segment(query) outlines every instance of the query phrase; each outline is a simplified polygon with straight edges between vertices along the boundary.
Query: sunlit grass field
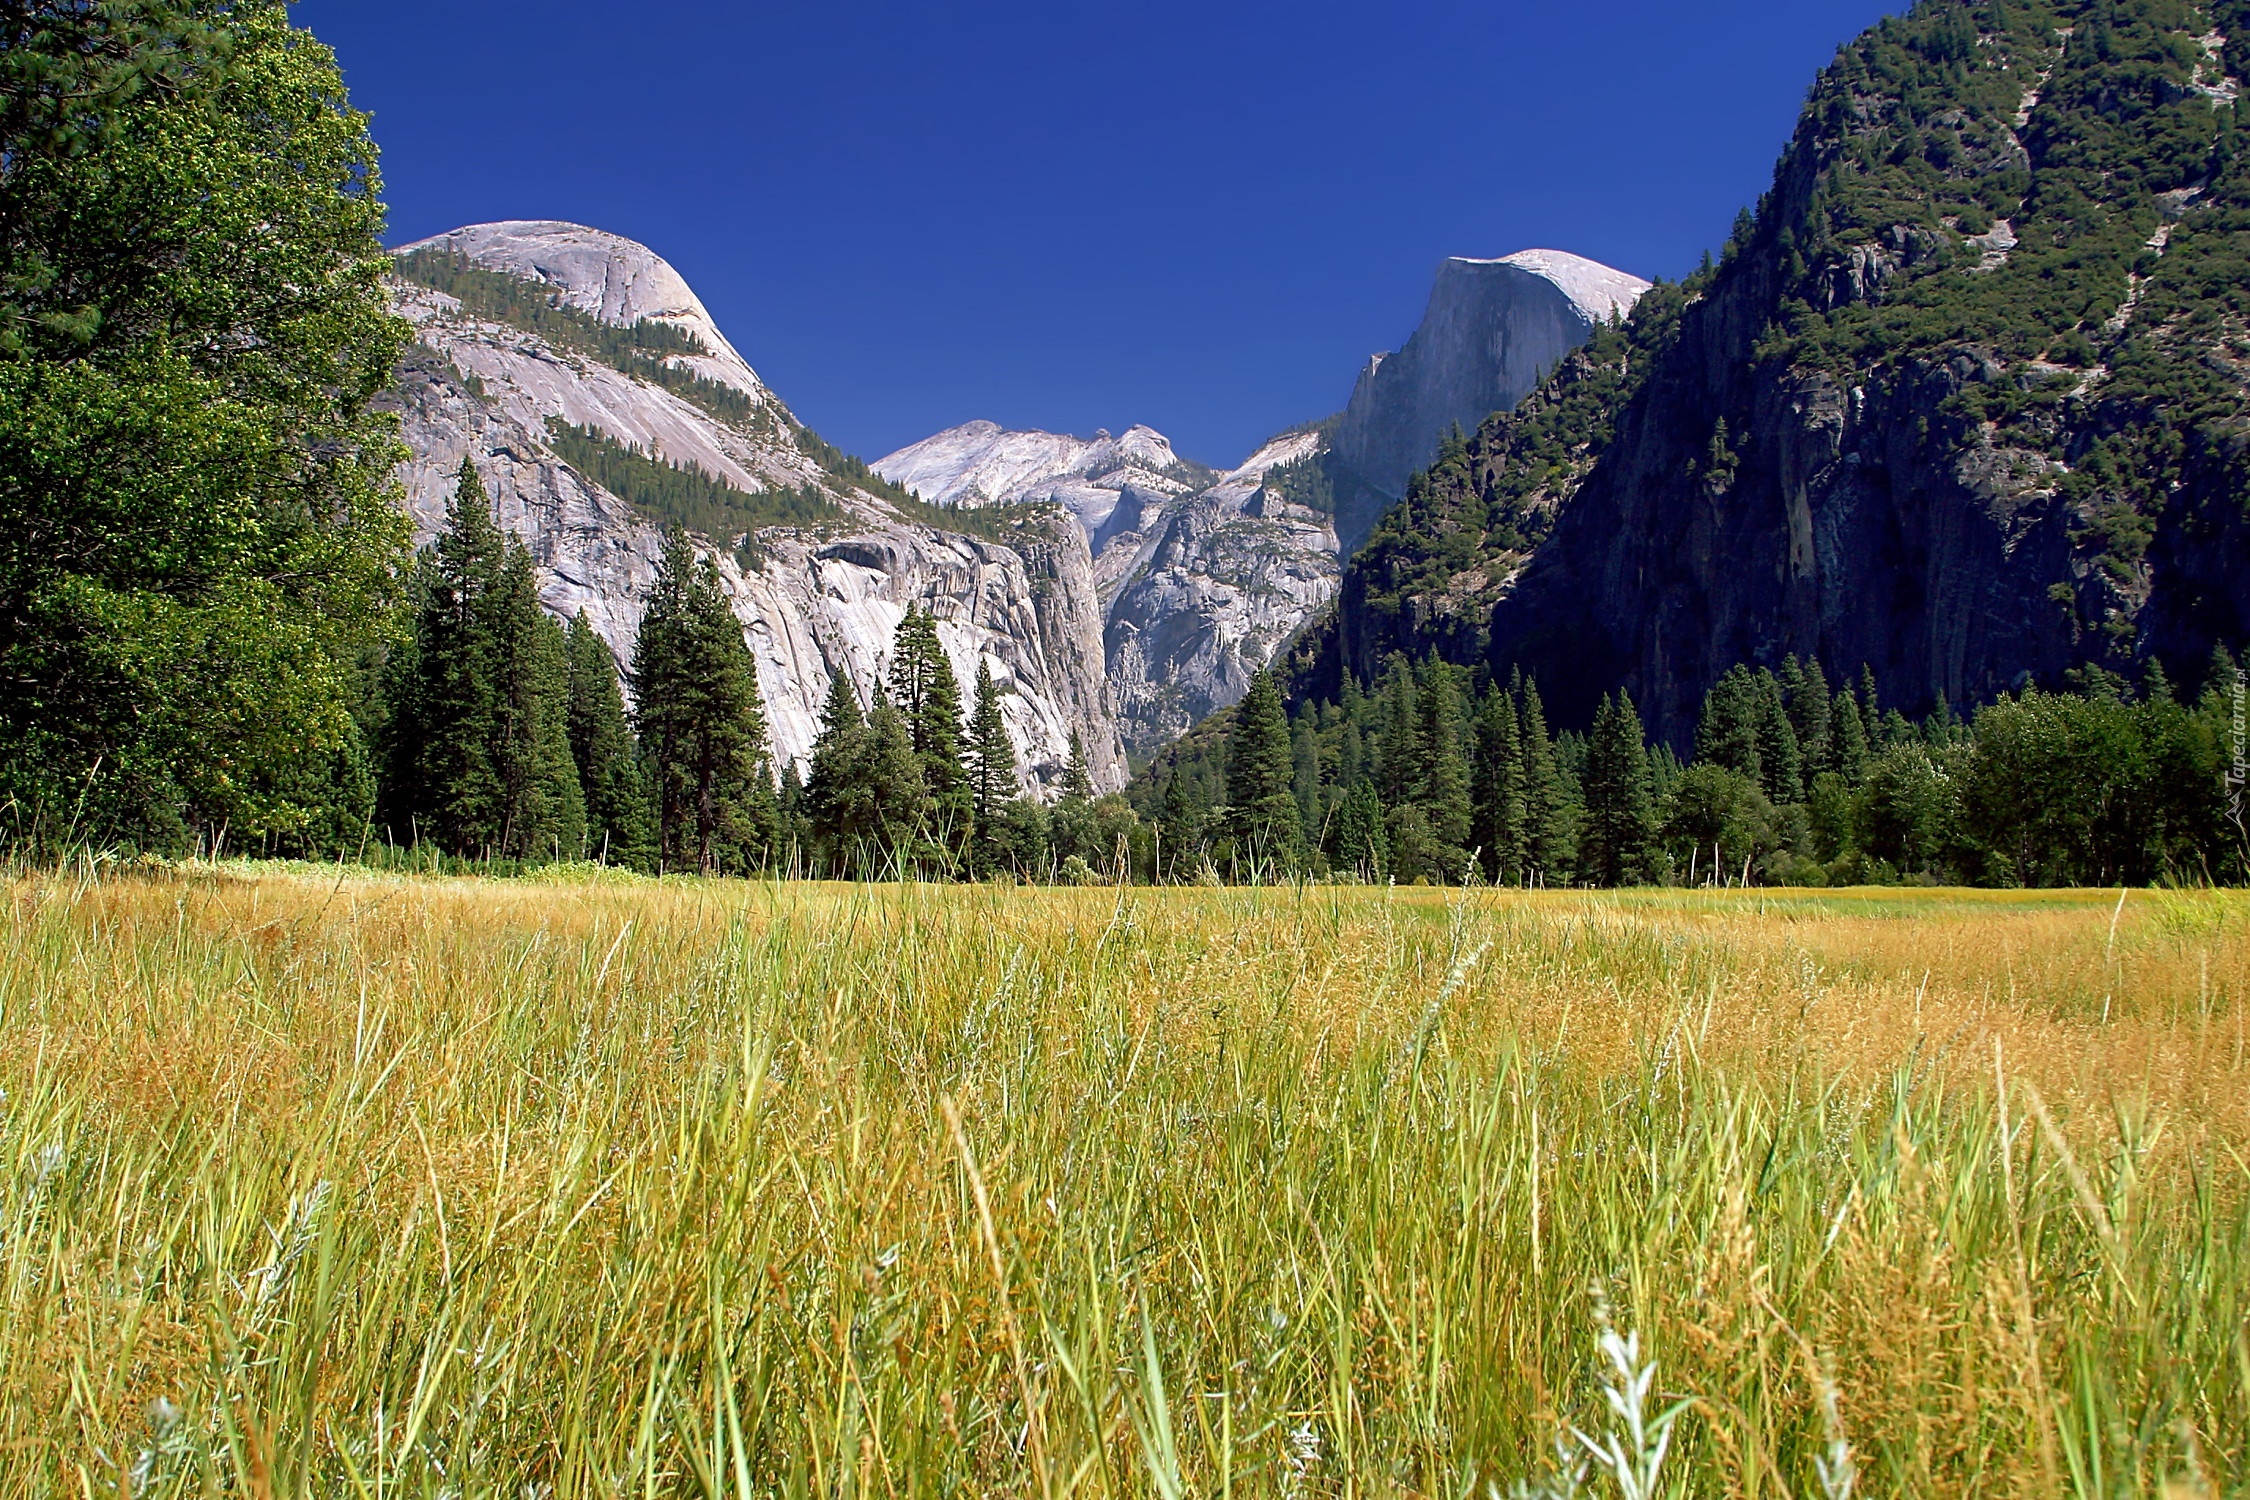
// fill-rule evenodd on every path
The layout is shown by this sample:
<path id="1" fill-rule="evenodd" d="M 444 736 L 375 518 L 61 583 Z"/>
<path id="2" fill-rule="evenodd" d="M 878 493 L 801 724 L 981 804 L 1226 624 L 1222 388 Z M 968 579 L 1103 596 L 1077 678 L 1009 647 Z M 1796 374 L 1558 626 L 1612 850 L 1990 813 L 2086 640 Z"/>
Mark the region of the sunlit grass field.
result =
<path id="1" fill-rule="evenodd" d="M 2250 1489 L 2250 897 L 2185 893 L 1514 893 L 1341 889 L 1075 891 L 607 880 L 439 881 L 250 865 L 13 876 L 0 935 L 0 1494 L 42 1496 L 1160 1495 L 2233 1496 Z"/>

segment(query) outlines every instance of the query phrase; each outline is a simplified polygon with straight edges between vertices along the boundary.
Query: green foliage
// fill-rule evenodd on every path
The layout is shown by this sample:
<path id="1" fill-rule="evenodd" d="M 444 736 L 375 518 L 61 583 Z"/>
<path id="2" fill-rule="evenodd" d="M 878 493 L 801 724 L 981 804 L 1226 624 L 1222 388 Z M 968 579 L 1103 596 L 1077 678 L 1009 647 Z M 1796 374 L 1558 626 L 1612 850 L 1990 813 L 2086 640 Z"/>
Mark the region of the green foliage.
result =
<path id="1" fill-rule="evenodd" d="M 445 529 L 424 553 L 417 570 L 411 643 L 393 657 L 386 670 L 385 818 L 392 841 L 428 845 L 455 857 L 522 861 L 580 857 L 586 838 L 586 798 L 570 741 L 570 669 L 564 632 L 540 607 L 532 564 L 522 545 L 494 526 L 488 496 L 473 464 L 464 458 Z"/>
<path id="2" fill-rule="evenodd" d="M 661 869 L 743 873 L 765 866 L 776 853 L 778 829 L 773 777 L 756 663 L 723 592 L 717 567 L 707 558 L 698 559 L 683 532 L 669 535 L 657 578 L 650 589 L 631 667 L 640 740 L 654 799 L 658 865 Z"/>
<path id="3" fill-rule="evenodd" d="M 960 691 L 932 615 L 920 607 L 911 607 L 895 632 L 890 677 L 890 699 L 905 721 L 930 802 L 931 836 L 942 849 L 956 850 L 965 842 L 974 823 L 974 798 L 964 752 Z"/>
<path id="4" fill-rule="evenodd" d="M 1589 736 L 1583 790 L 1585 818 L 1580 850 L 1582 870 L 1589 881 L 1606 887 L 1650 884 L 1658 878 L 1657 822 L 1648 757 L 1642 723 L 1629 695 L 1604 696 Z"/>
<path id="5" fill-rule="evenodd" d="M 586 355 L 625 374 L 674 392 L 718 420 L 752 431 L 771 431 L 775 421 L 772 409 L 752 395 L 670 361 L 712 353 L 690 331 L 645 318 L 625 327 L 608 323 L 563 302 L 561 293 L 531 279 L 475 265 L 462 253 L 432 246 L 397 257 L 393 268 L 399 277 L 458 299 L 464 313 L 502 323 L 542 338 L 554 346 Z"/>
<path id="6" fill-rule="evenodd" d="M 654 858 L 647 792 L 623 699 L 618 664 L 582 610 L 572 619 L 567 635 L 569 746 L 580 777 L 587 826 L 586 848 L 591 858 L 640 868 Z"/>
<path id="7" fill-rule="evenodd" d="M 365 768 L 353 713 L 367 657 L 381 644 L 406 537 L 387 479 L 400 454 L 390 421 L 368 411 L 408 340 L 387 309 L 374 148 L 326 49 L 289 25 L 283 5 L 262 0 L 229 5 L 119 3 L 17 6 L 0 49 L 0 536 L 0 792 L 12 837 L 37 849 L 88 838 L 172 849 L 226 837 L 322 843 Z"/>
<path id="8" fill-rule="evenodd" d="M 814 852 L 829 872 L 846 876 L 884 876 L 897 873 L 915 854 L 929 815 L 928 789 L 906 720 L 878 689 L 871 713 L 861 713 L 857 688 L 846 671 L 833 676 L 804 794 Z"/>
<path id="9" fill-rule="evenodd" d="M 1234 866 L 1247 878 L 1258 878 L 1292 867 L 1302 855 L 1303 831 L 1294 792 L 1294 758 L 1287 721 L 1278 690 L 1269 673 L 1255 674 L 1249 692 L 1238 708 L 1228 748 L 1228 832 L 1234 842 Z"/>
<path id="10" fill-rule="evenodd" d="M 1001 691 L 991 673 L 989 661 L 980 657 L 974 704 L 967 732 L 967 776 L 972 829 L 970 849 L 972 872 L 982 878 L 1005 866 L 1026 871 L 1037 862 L 1024 862 L 1027 841 L 1015 826 L 1017 820 L 1009 811 L 1018 803 L 1019 783 L 1015 752 L 1001 709 Z"/>
<path id="11" fill-rule="evenodd" d="M 647 456 L 592 426 L 572 426 L 555 419 L 550 424 L 550 440 L 557 454 L 595 484 L 618 496 L 660 527 L 685 529 L 727 546 L 767 526 L 806 527 L 843 522 L 849 518 L 841 507 L 811 484 L 799 490 L 745 493 L 696 469 Z"/>

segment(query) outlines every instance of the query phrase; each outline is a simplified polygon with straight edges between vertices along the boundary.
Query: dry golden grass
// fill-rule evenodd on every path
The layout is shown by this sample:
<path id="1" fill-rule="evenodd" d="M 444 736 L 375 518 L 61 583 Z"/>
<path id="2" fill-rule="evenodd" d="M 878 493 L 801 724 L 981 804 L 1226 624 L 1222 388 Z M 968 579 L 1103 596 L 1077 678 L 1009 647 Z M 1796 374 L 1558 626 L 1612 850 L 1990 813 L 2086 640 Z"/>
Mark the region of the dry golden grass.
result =
<path id="1" fill-rule="evenodd" d="M 11 1494 L 1465 1494 L 1535 1476 L 1569 1426 L 1605 1430 L 1594 1343 L 1602 1305 L 1660 1361 L 1657 1390 L 1687 1402 L 1665 1469 L 1665 1494 L 1811 1496 L 1847 1441 L 1859 1495 L 2237 1493 L 2250 1477 L 2248 899 L 2214 894 L 1721 893 L 1515 894 L 1330 889 L 1069 891 L 612 881 L 439 881 L 245 866 L 12 879 L 0 950 L 0 1492 Z"/>

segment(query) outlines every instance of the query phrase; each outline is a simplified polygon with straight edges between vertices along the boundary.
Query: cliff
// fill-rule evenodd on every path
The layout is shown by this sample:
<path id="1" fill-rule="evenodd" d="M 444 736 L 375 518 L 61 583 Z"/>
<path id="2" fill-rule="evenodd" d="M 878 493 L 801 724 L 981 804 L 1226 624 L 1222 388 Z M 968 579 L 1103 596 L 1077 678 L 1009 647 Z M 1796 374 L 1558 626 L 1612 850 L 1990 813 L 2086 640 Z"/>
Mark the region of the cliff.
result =
<path id="1" fill-rule="evenodd" d="M 1360 376 L 1334 435 L 1332 465 L 1340 538 L 1347 552 L 1358 550 L 1384 509 L 1404 495 L 1410 477 L 1433 461 L 1441 438 L 1454 428 L 1473 432 L 1490 413 L 1511 408 L 1600 326 L 1629 312 L 1649 283 L 1576 255 L 1532 249 L 1499 259 L 1448 258 L 1438 270 L 1424 318 L 1401 351 L 1372 357 Z"/>
<path id="2" fill-rule="evenodd" d="M 1143 426 L 1090 438 L 1008 430 L 981 420 L 941 433 L 878 461 L 876 471 L 934 504 L 975 512 L 1047 504 L 1070 514 L 1091 557 L 1102 607 L 1104 657 L 1125 743 L 1137 753 L 1154 749 L 1246 692 L 1251 676 L 1332 597 L 1339 569 L 1334 526 L 1321 510 L 1289 500 L 1266 483 L 1273 470 L 1318 459 L 1326 440 L 1311 431 L 1279 437 L 1224 476 L 1180 460 L 1163 435 Z"/>
<path id="3" fill-rule="evenodd" d="M 678 273 L 646 248 L 598 231 L 561 223 L 507 223 L 471 227 L 402 249 L 394 300 L 420 334 L 393 396 L 412 457 L 400 476 L 419 539 L 435 534 L 463 456 L 472 458 L 492 495 L 499 522 L 524 540 L 539 567 L 544 604 L 561 617 L 583 609 L 622 662 L 629 662 L 644 591 L 654 575 L 669 497 L 683 488 L 704 499 L 697 545 L 715 559 L 756 658 L 777 755 L 796 760 L 808 755 L 831 676 L 847 669 L 865 690 L 887 669 L 891 633 L 910 606 L 929 608 L 964 685 L 985 659 L 1004 688 L 1007 724 L 1033 788 L 1059 783 L 1074 732 L 1082 737 L 1097 787 L 1123 784 L 1123 748 L 1104 668 L 1103 623 L 1091 554 L 1080 526 L 1046 512 L 1011 513 L 970 529 L 950 527 L 807 431 L 731 345 Z M 589 472 L 603 465 L 623 495 Z"/>
<path id="4" fill-rule="evenodd" d="M 2250 172 L 2236 146 L 2250 4 L 1926 4 L 1863 35 L 1821 76 L 1768 194 L 1710 273 L 1641 301 L 1628 327 L 1599 336 L 1525 401 L 1413 484 L 1345 579 L 1342 608 L 1307 640 L 1293 667 L 1311 692 L 1398 649 L 1537 674 L 1560 721 L 1583 723 L 1601 692 L 1627 686 L 1658 733 L 1682 744 L 1707 687 L 1732 664 L 1818 656 L 1832 675 L 1872 670 L 1886 702 L 1915 713 L 2162 663 L 2176 679 L 2198 680 L 2214 642 L 2238 647 L 2250 632 Z"/>

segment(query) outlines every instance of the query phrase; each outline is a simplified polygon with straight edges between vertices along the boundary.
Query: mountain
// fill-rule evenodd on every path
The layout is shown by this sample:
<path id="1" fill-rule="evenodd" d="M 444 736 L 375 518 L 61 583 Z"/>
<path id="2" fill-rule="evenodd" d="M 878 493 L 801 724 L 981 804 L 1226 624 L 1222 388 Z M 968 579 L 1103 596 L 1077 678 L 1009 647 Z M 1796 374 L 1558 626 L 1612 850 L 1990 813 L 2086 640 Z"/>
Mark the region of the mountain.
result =
<path id="1" fill-rule="evenodd" d="M 1340 536 L 1347 551 L 1357 551 L 1384 510 L 1404 495 L 1410 477 L 1434 459 L 1440 439 L 1453 427 L 1472 432 L 1490 413 L 1511 408 L 1599 327 L 1629 312 L 1649 283 L 1585 258 L 1554 250 L 1529 250 L 1495 260 L 1451 258 L 1440 265 L 1423 320 L 1402 350 L 1369 359 L 1335 431 L 1331 468 Z"/>
<path id="2" fill-rule="evenodd" d="M 2013 689 L 2136 674 L 2157 661 L 2176 679 L 2199 680 L 2215 643 L 2239 647 L 2250 633 L 2250 158 L 2241 153 L 2241 79 L 2250 69 L 2250 0 L 1929 0 L 1851 43 L 1819 78 L 1767 194 L 1708 272 L 1641 298 L 1625 327 L 1601 329 L 1532 395 L 1444 453 L 1370 533 L 1343 583 L 1338 607 L 1303 640 L 1291 666 L 1302 693 L 1327 695 L 1347 672 L 1365 679 L 1391 651 L 1537 674 L 1561 723 L 1585 724 L 1602 692 L 1627 686 L 1658 734 L 1683 746 L 1704 693 L 1733 664 L 1817 656 L 1835 676 L 1871 672 L 1885 702 L 1912 713 L 1967 708 Z"/>
<path id="3" fill-rule="evenodd" d="M 1127 747 L 1150 751 L 1246 692 L 1251 676 L 1332 596 L 1338 573 L 1336 536 L 1326 514 L 1267 485 L 1269 474 L 1317 461 L 1326 439 L 1317 430 L 1287 435 L 1265 445 L 1240 467 L 1222 476 L 1177 457 L 1166 437 L 1143 425 L 1090 439 L 1033 431 L 1010 431 L 980 420 L 943 432 L 878 461 L 874 470 L 932 504 L 974 512 L 992 507 L 1054 506 L 1073 516 L 1091 556 L 1104 616 L 1104 657 Z"/>
<path id="4" fill-rule="evenodd" d="M 1589 260 L 1557 251 L 1533 250 L 1495 260 L 1451 259 L 1440 266 L 1424 319 L 1402 350 L 1370 361 L 1341 416 L 1274 439 L 1223 476 L 1180 459 L 1164 436 L 1144 426 L 1088 439 L 971 421 L 877 461 L 875 471 L 941 507 L 1058 504 L 1078 519 L 1094 561 L 1103 606 L 1105 656 L 1126 745 L 1137 754 L 1153 750 L 1244 695 L 1253 676 L 1335 597 L 1341 562 L 1435 454 L 1442 434 L 1516 402 L 1572 351 L 1629 310 L 1649 284 Z"/>
<path id="5" fill-rule="evenodd" d="M 1059 785 L 1077 734 L 1098 788 L 1120 786 L 1125 769 L 1113 695 L 1106 680 L 1100 600 L 1084 529 L 1045 506 L 937 512 L 838 452 L 801 424 L 732 346 L 678 272 L 645 247 L 597 230 L 552 221 L 473 225 L 398 251 L 393 301 L 419 334 L 392 396 L 412 457 L 401 472 L 407 507 L 421 540 L 440 527 L 462 457 L 472 458 L 492 496 L 499 523 L 523 538 L 538 565 L 545 607 L 566 618 L 582 608 L 622 662 L 628 660 L 665 526 L 685 525 L 714 560 L 755 655 L 777 754 L 801 761 L 809 752 L 832 674 L 847 669 L 866 691 L 887 667 L 892 633 L 910 605 L 931 609 L 959 679 L 973 682 L 980 657 L 1004 686 L 1007 725 L 1034 784 Z"/>

